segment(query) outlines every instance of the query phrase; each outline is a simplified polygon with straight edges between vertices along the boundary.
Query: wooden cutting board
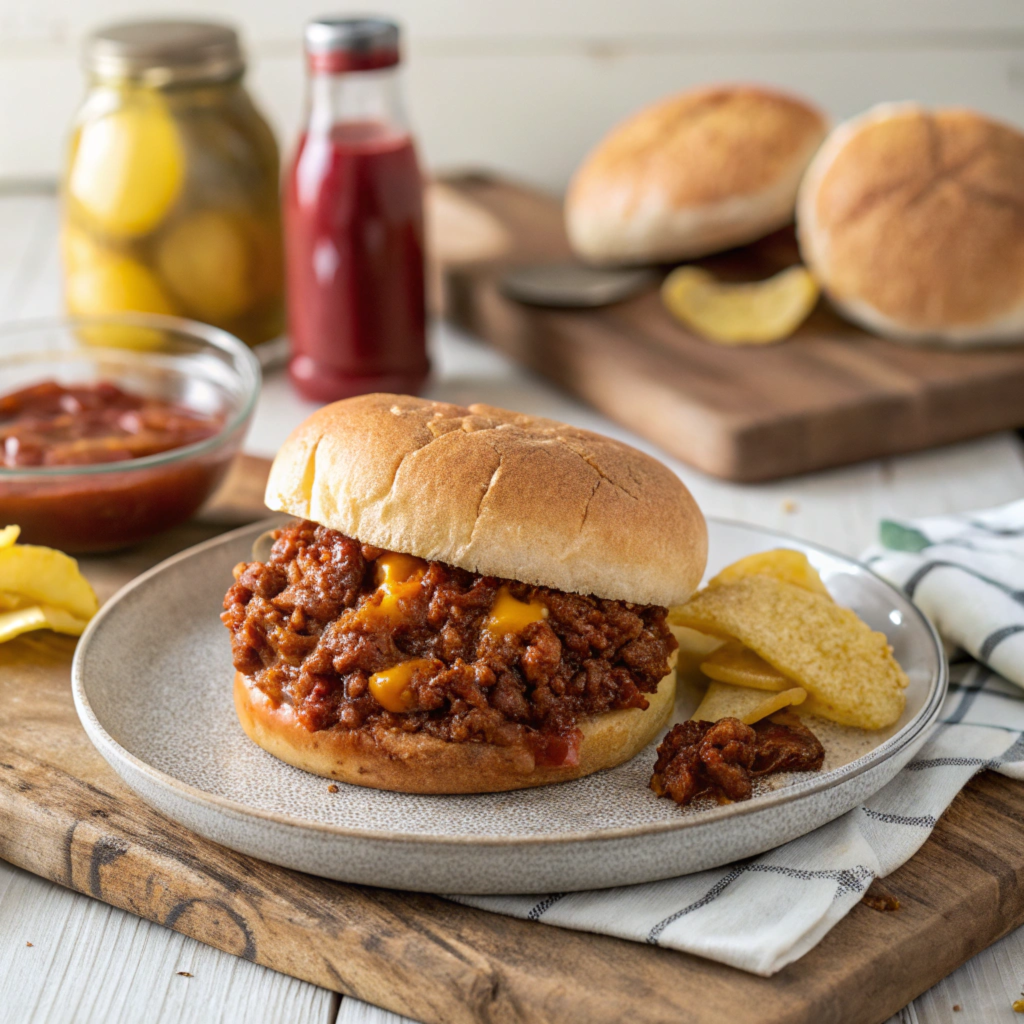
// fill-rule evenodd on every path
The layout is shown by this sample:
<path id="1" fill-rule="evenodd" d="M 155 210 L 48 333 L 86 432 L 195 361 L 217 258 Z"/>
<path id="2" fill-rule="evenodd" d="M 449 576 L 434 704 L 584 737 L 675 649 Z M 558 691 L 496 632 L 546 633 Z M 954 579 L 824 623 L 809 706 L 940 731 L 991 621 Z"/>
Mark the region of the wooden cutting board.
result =
<path id="1" fill-rule="evenodd" d="M 586 1021 L 590 1024 L 680 1024 L 877 1024 L 992 942 L 1024 921 L 1024 786 L 992 773 L 982 774 L 957 798 L 919 854 L 868 895 L 897 897 L 899 910 L 883 912 L 861 903 L 813 951 L 769 980 L 674 951 L 497 916 L 435 897 L 340 884 L 272 866 L 207 842 L 151 810 L 128 790 L 88 741 L 76 718 L 69 686 L 74 639 L 38 632 L 0 646 L 0 857 L 39 875 L 266 966 L 432 1024 Z M 215 506 L 215 524 L 207 517 L 130 552 L 81 562 L 102 598 L 157 561 L 240 520 L 261 518 L 266 462 L 243 459 Z"/>
<path id="2" fill-rule="evenodd" d="M 466 175 L 445 179 L 434 195 L 435 284 L 445 316 L 675 456 L 710 474 L 736 481 L 759 481 L 935 446 L 1024 425 L 1024 346 L 961 352 L 889 343 L 843 322 L 823 300 L 793 338 L 772 346 L 729 348 L 706 342 L 676 323 L 663 308 L 656 288 L 616 305 L 588 311 L 530 307 L 503 297 L 496 284 L 503 269 L 513 266 L 570 259 L 558 201 L 547 195 L 490 176 Z M 756 244 L 700 262 L 726 280 L 758 280 L 800 260 L 793 232 L 788 228 Z"/>

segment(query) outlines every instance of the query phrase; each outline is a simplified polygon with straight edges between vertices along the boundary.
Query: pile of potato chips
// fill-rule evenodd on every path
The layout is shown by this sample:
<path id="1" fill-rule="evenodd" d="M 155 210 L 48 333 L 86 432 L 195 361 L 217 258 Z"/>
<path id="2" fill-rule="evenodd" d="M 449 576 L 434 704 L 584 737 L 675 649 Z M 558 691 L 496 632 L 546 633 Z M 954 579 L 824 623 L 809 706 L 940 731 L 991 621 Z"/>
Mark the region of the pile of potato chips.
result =
<path id="1" fill-rule="evenodd" d="M 44 628 L 76 636 L 81 634 L 99 606 L 97 596 L 80 571 L 76 561 L 62 552 L 45 547 L 16 544 L 20 531 L 18 525 L 0 529 L 0 643 L 29 631 Z"/>
<path id="2" fill-rule="evenodd" d="M 894 725 L 904 710 L 907 677 L 894 658 L 886 636 L 872 630 L 851 611 L 837 605 L 804 554 L 786 548 L 749 555 L 727 567 L 685 605 L 672 609 L 669 618 L 681 642 L 681 660 L 698 661 L 702 674 L 712 681 L 693 719 L 711 721 L 733 716 L 750 725 L 787 706 L 801 705 L 801 710 L 845 725 L 874 730 Z"/>

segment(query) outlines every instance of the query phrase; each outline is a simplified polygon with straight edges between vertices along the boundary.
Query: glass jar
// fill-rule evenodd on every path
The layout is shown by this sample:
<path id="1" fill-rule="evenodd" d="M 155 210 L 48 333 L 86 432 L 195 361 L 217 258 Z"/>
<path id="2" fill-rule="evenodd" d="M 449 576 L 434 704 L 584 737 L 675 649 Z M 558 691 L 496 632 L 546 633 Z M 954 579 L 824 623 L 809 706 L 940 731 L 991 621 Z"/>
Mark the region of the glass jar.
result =
<path id="1" fill-rule="evenodd" d="M 290 376 L 297 389 L 308 398 L 325 402 L 372 391 L 417 393 L 428 375 L 425 333 L 423 186 L 415 149 L 404 115 L 398 81 L 399 33 L 396 24 L 377 18 L 352 19 L 317 19 L 306 26 L 305 40 L 309 81 L 308 117 L 285 186 L 286 261 L 289 302 Z"/>
<path id="2" fill-rule="evenodd" d="M 253 346 L 278 336 L 283 328 L 284 311 L 278 151 L 274 136 L 243 87 L 244 62 L 236 34 L 230 27 L 204 22 L 148 21 L 113 25 L 94 34 L 87 45 L 88 91 L 73 128 L 62 192 L 62 239 L 66 306 L 73 315 L 98 315 L 131 311 L 180 315 L 221 327 Z M 146 347 L 147 332 L 120 338 L 120 343 Z"/>

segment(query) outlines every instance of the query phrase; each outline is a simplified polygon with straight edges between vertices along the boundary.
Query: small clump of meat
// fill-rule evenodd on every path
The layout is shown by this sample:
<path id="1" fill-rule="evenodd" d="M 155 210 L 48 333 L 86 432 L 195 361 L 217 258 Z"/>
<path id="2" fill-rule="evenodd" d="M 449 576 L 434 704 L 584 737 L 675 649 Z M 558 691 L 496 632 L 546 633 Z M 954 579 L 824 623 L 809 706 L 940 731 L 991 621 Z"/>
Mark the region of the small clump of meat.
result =
<path id="1" fill-rule="evenodd" d="M 667 796 L 683 807 L 702 794 L 712 796 L 721 802 L 749 800 L 752 795 L 754 778 L 774 773 L 821 770 L 825 752 L 819 740 L 795 715 L 777 715 L 750 726 L 730 716 L 715 722 L 689 720 L 674 726 L 656 750 L 658 755 L 650 785 L 657 796 Z"/>

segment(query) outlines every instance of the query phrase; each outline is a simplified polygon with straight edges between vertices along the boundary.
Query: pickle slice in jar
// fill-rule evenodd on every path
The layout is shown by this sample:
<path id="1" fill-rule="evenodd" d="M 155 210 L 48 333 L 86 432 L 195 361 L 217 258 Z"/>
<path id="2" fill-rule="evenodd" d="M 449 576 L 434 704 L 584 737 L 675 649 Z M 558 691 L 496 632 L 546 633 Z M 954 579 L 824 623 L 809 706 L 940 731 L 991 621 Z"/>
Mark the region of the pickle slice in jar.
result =
<path id="1" fill-rule="evenodd" d="M 147 234 L 159 225 L 173 205 L 181 190 L 185 172 L 185 153 L 177 128 L 161 97 L 155 92 L 139 91 L 125 94 L 125 105 L 81 126 L 74 141 L 67 187 L 70 203 L 90 226 L 115 237 L 133 237 Z"/>
<path id="2" fill-rule="evenodd" d="M 161 278 L 189 312 L 203 320 L 222 323 L 242 314 L 253 302 L 255 295 L 249 237 L 240 218 L 230 213 L 216 210 L 200 210 L 178 221 L 167 229 L 157 246 L 156 263 Z"/>
<path id="3" fill-rule="evenodd" d="M 75 316 L 96 316 L 129 312 L 146 312 L 173 316 L 177 311 L 155 275 L 140 263 L 126 256 L 95 247 L 88 261 L 76 266 L 69 257 L 65 285 L 67 310 Z M 105 325 L 80 329 L 79 336 L 88 343 L 130 348 L 152 349 L 160 346 L 163 337 L 160 331 L 126 325 Z"/>

